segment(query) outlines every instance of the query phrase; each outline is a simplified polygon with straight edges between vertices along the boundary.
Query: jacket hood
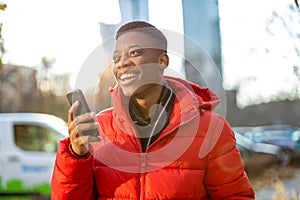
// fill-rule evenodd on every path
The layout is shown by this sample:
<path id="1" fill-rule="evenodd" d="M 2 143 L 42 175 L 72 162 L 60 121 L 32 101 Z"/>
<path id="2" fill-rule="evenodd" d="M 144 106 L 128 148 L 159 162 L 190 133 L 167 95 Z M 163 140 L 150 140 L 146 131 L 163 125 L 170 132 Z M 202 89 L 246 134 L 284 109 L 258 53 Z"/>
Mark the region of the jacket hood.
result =
<path id="1" fill-rule="evenodd" d="M 191 82 L 186 81 L 182 79 L 173 77 L 165 76 L 165 80 L 175 86 L 175 87 L 181 85 L 181 87 L 183 86 L 195 95 L 193 95 L 196 101 L 197 102 L 194 102 L 198 104 L 200 109 L 205 110 L 213 110 L 220 102 L 220 98 L 213 92 L 208 88 L 203 88 Z"/>

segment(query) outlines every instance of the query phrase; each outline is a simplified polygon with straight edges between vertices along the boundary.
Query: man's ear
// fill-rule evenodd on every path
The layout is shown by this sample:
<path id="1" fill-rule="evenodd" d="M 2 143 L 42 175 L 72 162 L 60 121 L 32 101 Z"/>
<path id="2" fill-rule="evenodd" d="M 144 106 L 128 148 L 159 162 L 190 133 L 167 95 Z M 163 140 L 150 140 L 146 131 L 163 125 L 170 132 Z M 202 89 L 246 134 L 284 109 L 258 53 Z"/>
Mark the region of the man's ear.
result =
<path id="1" fill-rule="evenodd" d="M 161 64 L 164 68 L 168 67 L 169 63 L 169 55 L 168 57 L 167 53 L 162 53 L 159 58 L 159 64 Z"/>

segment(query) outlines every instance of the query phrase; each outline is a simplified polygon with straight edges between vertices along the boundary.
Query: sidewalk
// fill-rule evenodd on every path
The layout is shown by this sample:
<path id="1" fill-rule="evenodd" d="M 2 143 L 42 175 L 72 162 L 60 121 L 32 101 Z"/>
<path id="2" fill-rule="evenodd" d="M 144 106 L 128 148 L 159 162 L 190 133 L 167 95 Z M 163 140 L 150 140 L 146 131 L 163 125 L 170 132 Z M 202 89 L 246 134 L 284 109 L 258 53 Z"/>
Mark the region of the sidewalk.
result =
<path id="1" fill-rule="evenodd" d="M 299 199 L 300 200 L 300 169 L 299 169 L 295 171 L 295 177 L 289 180 L 283 182 L 283 187 L 279 184 L 277 184 L 276 188 L 276 192 L 274 187 L 270 186 L 265 189 L 259 191 L 255 193 L 256 200 L 271 200 L 275 199 L 274 197 L 277 193 L 277 197 L 281 196 L 282 198 L 280 199 L 285 200 L 289 200 L 296 195 L 297 199 L 298 200 Z"/>

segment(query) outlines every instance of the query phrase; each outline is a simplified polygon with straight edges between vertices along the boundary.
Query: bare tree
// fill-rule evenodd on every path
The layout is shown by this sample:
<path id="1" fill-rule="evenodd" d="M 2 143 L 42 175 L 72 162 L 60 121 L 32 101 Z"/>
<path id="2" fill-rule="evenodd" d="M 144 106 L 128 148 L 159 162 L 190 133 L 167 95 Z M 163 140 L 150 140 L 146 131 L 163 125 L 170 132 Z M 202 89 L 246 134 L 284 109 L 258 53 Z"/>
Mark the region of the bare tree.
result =
<path id="1" fill-rule="evenodd" d="M 273 36 L 277 34 L 272 29 L 272 25 L 277 21 L 279 21 L 286 32 L 292 40 L 290 41 L 293 41 L 291 45 L 292 45 L 297 56 L 300 58 L 300 47 L 298 44 L 300 41 L 300 35 L 295 26 L 295 24 L 300 24 L 300 14 L 296 8 L 292 5 L 289 5 L 288 8 L 289 14 L 285 16 L 283 14 L 279 14 L 278 11 L 273 11 L 271 16 L 268 20 L 266 24 L 266 32 Z"/>
<path id="2" fill-rule="evenodd" d="M 41 58 L 41 62 L 40 69 L 38 69 L 38 75 L 39 73 L 38 80 L 38 86 L 40 90 L 44 93 L 51 93 L 54 91 L 52 91 L 55 86 L 53 84 L 52 78 L 53 80 L 53 78 L 51 74 L 51 69 L 56 61 L 55 58 L 49 56 L 45 56 Z"/>
<path id="3" fill-rule="evenodd" d="M 276 32 L 280 26 L 280 30 L 284 30 L 284 34 L 288 36 L 285 39 L 286 44 L 290 46 L 291 51 L 286 52 L 282 52 L 282 58 L 288 61 L 292 64 L 289 67 L 293 68 L 293 72 L 295 76 L 298 81 L 294 84 L 292 94 L 291 95 L 299 99 L 300 81 L 300 74 L 299 70 L 300 64 L 300 31 L 299 27 L 300 21 L 300 16 L 298 0 L 295 0 L 296 7 L 292 4 L 287 6 L 286 12 L 279 12 L 276 10 L 272 11 L 272 15 L 267 21 L 265 30 L 269 34 L 275 37 L 281 33 Z M 272 51 L 271 49 L 265 49 L 268 53 Z"/>
<path id="4" fill-rule="evenodd" d="M 0 97 L 1 95 L 0 102 L 0 112 L 12 112 L 20 110 L 22 97 L 22 92 L 20 89 L 21 87 L 19 83 L 22 83 L 22 76 L 19 72 L 17 68 L 7 68 L 9 69 L 5 69 L 1 70 L 0 75 Z"/>
<path id="5" fill-rule="evenodd" d="M 2 68 L 2 59 L 4 52 L 4 42 L 2 36 L 2 23 L 0 23 L 0 72 Z M 0 3 L 0 10 L 3 10 L 1 11 L 5 10 L 6 6 L 7 8 L 6 4 Z"/>

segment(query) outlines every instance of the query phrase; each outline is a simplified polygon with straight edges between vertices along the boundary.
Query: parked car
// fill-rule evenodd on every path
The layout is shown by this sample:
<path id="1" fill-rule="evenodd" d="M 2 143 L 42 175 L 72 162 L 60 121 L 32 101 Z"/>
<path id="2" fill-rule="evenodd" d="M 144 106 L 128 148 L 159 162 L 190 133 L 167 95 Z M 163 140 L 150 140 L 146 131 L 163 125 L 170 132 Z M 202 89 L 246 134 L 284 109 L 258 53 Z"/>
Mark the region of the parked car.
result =
<path id="1" fill-rule="evenodd" d="M 265 144 L 267 143 L 253 141 L 253 140 L 247 137 L 242 134 L 235 131 L 235 135 L 237 146 L 239 149 L 242 156 L 243 158 L 247 152 L 247 154 L 256 153 L 261 153 L 273 155 L 277 157 L 281 154 L 280 153 L 282 150 L 279 146 L 271 144 Z"/>
<path id="2" fill-rule="evenodd" d="M 0 113 L 0 191 L 0 195 L 15 194 L 15 193 L 22 194 L 34 193 L 48 195 L 50 194 L 50 184 L 58 143 L 60 139 L 67 137 L 67 124 L 61 119 L 52 115 L 33 113 Z"/>
<path id="3" fill-rule="evenodd" d="M 278 146 L 282 148 L 281 154 L 280 156 L 282 161 L 285 165 L 289 164 L 294 160 L 292 159 L 299 158 L 300 156 L 300 128 L 289 125 L 271 125 L 269 126 L 265 126 L 259 127 L 254 130 L 254 132 L 259 133 L 261 138 L 262 142 L 269 144 L 273 144 Z"/>
<path id="4" fill-rule="evenodd" d="M 300 128 L 289 125 L 267 125 L 269 126 L 246 127 L 238 127 L 234 129 L 240 132 L 244 136 L 248 138 L 257 143 L 263 143 L 273 145 L 280 147 L 280 151 L 277 155 L 283 165 L 287 165 L 291 163 L 294 158 L 300 157 Z"/>

